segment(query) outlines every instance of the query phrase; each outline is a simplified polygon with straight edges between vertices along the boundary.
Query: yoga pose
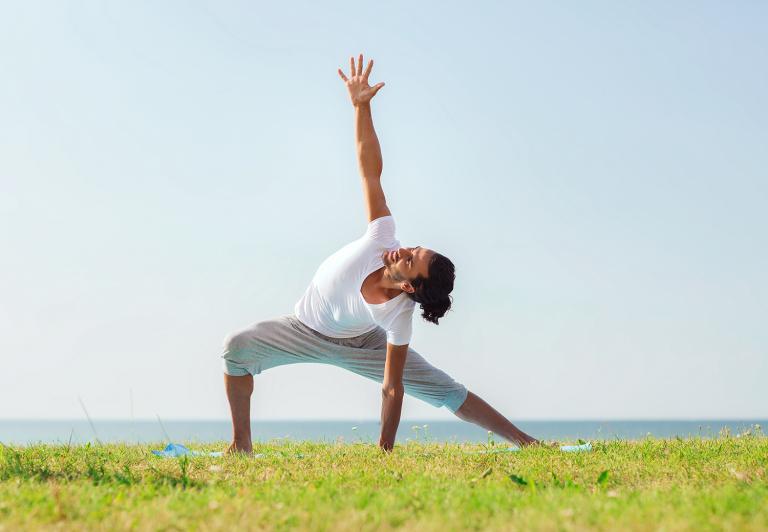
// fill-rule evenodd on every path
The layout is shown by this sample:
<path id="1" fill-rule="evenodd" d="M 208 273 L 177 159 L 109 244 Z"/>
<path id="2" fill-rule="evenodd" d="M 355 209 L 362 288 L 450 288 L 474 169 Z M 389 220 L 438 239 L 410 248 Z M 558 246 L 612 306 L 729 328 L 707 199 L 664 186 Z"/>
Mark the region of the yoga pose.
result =
<path id="1" fill-rule="evenodd" d="M 412 333 L 412 316 L 417 303 L 420 307 L 422 318 L 436 325 L 450 307 L 455 275 L 453 263 L 443 255 L 424 247 L 401 247 L 395 236 L 395 222 L 387 205 L 381 184 L 382 158 L 371 115 L 371 100 L 383 86 L 383 82 L 370 87 L 368 80 L 374 63 L 371 59 L 363 73 L 363 57 L 361 53 L 356 68 L 354 58 L 350 58 L 350 77 L 337 70 L 348 90 L 354 108 L 357 157 L 369 224 L 364 234 L 329 257 L 321 264 L 292 314 L 261 322 L 227 337 L 222 355 L 226 393 L 230 404 L 234 435 L 229 451 L 251 452 L 250 400 L 254 385 L 253 376 L 267 369 L 286 364 L 310 362 L 336 365 L 382 383 L 381 431 L 379 445 L 389 452 L 393 447 L 401 414 L 403 394 L 407 393 L 438 407 L 445 406 L 461 419 L 479 425 L 520 446 L 539 442 L 520 430 L 483 400 L 427 361 L 409 346 Z"/>

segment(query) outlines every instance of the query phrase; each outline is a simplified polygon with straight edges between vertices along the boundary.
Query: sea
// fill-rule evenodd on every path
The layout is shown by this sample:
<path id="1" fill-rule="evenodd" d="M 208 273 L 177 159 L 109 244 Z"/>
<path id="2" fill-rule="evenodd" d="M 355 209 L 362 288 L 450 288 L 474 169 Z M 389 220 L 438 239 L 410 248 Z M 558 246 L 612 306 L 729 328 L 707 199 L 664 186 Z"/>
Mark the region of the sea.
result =
<path id="1" fill-rule="evenodd" d="M 231 438 L 231 423 L 227 420 L 79 420 L 0 420 L 0 442 L 12 445 L 110 443 L 203 443 L 226 442 Z M 767 419 L 725 420 L 610 420 L 558 421 L 544 420 L 520 421 L 515 425 L 536 438 L 566 442 L 580 440 L 634 440 L 646 438 L 712 438 L 727 434 L 734 436 L 749 433 L 761 433 L 768 425 Z M 252 433 L 255 441 L 266 442 L 283 440 L 332 442 L 337 443 L 378 442 L 379 422 L 374 420 L 320 421 L 263 421 L 253 420 Z M 504 442 L 501 438 L 471 424 L 459 421 L 401 420 L 397 436 L 398 441 L 475 443 Z"/>

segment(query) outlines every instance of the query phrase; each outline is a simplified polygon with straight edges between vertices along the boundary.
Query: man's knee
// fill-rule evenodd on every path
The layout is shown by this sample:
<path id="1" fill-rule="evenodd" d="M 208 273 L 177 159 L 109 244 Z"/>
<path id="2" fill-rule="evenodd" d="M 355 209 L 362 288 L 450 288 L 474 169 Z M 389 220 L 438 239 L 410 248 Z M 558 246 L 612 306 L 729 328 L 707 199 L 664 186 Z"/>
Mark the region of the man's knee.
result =
<path id="1" fill-rule="evenodd" d="M 266 338 L 269 333 L 270 326 L 268 322 L 260 322 L 248 328 L 230 334 L 224 339 L 223 347 L 225 353 L 235 353 L 250 348 L 260 339 Z"/>
<path id="2" fill-rule="evenodd" d="M 223 352 L 221 355 L 224 373 L 229 376 L 237 377 L 242 376 L 251 375 L 253 371 L 249 363 L 251 357 L 248 356 L 248 352 L 253 341 L 253 337 L 249 329 L 228 334 L 223 343 Z"/>
<path id="3" fill-rule="evenodd" d="M 466 401 L 469 393 L 466 387 L 460 384 L 456 383 L 458 385 L 448 393 L 445 400 L 444 405 L 448 410 L 460 417 L 459 411 Z"/>
<path id="4" fill-rule="evenodd" d="M 224 353 L 234 353 L 246 348 L 250 342 L 252 337 L 247 330 L 230 333 L 223 342 L 223 347 Z"/>
<path id="5" fill-rule="evenodd" d="M 266 320 L 255 324 L 248 328 L 233 333 L 227 336 L 223 343 L 223 352 L 221 356 L 223 360 L 224 372 L 232 376 L 255 375 L 261 373 L 265 362 L 265 358 L 270 359 L 269 353 L 273 353 L 275 340 L 280 338 L 282 324 L 277 320 Z"/>

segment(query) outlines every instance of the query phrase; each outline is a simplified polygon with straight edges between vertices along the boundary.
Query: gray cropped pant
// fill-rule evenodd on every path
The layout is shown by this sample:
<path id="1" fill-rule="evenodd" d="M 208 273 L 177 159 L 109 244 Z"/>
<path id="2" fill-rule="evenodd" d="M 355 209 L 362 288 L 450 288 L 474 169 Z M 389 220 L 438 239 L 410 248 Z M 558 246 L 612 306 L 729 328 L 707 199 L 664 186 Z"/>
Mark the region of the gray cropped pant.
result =
<path id="1" fill-rule="evenodd" d="M 226 374 L 234 376 L 255 375 L 272 367 L 297 363 L 319 363 L 337 366 L 378 382 L 383 382 L 386 353 L 386 332 L 379 327 L 365 334 L 351 338 L 334 338 L 325 336 L 305 325 L 293 315 L 285 315 L 277 318 L 259 322 L 248 328 L 228 336 L 224 342 L 223 369 Z M 467 398 L 467 389 L 444 372 L 433 366 L 414 350 L 409 348 L 403 375 L 403 384 L 406 393 L 437 407 L 444 406 L 453 412 L 459 409 Z"/>

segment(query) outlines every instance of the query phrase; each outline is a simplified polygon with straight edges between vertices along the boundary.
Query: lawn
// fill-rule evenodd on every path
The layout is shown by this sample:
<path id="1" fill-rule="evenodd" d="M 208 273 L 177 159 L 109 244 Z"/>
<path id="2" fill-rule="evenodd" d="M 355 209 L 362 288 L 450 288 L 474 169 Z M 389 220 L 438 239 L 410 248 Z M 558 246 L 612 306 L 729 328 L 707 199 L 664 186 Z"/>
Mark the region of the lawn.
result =
<path id="1" fill-rule="evenodd" d="M 549 448 L 525 449 L 517 453 L 477 452 L 497 449 L 501 446 L 410 442 L 385 455 L 374 445 L 274 441 L 257 445 L 258 456 L 158 458 L 149 452 L 163 445 L 0 446 L 0 531 L 20 528 L 177 530 L 266 529 L 363 530 L 400 528 L 410 530 L 581 530 L 585 529 L 624 530 L 768 530 L 768 439 L 759 432 L 711 439 L 689 439 L 594 442 L 591 453 L 565 453 Z M 193 449 L 222 450 L 226 443 L 214 445 L 190 445 Z"/>

